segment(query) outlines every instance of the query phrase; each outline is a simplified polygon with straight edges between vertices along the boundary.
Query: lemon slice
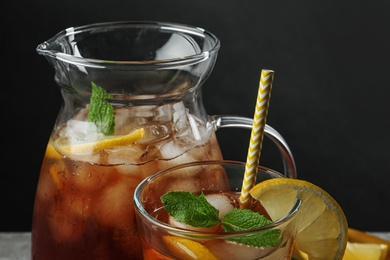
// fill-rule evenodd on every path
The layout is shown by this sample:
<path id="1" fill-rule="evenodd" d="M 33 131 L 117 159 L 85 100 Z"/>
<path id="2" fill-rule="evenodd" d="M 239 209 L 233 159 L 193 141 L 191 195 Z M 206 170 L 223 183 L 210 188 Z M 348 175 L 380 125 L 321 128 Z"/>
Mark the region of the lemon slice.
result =
<path id="1" fill-rule="evenodd" d="M 62 158 L 62 155 L 56 150 L 51 142 L 49 142 L 46 149 L 45 156 L 46 158 L 53 159 L 58 159 Z"/>
<path id="2" fill-rule="evenodd" d="M 217 260 L 217 257 L 212 254 L 205 246 L 198 242 L 180 237 L 172 236 L 163 236 L 163 240 L 168 249 L 176 256 L 180 259 L 187 260 L 199 259 L 206 260 Z"/>
<path id="3" fill-rule="evenodd" d="M 122 146 L 126 145 L 131 144 L 140 139 L 144 136 L 144 129 L 140 128 L 126 135 L 121 136 L 109 137 L 105 139 L 95 142 L 91 142 L 79 144 L 62 146 L 62 149 L 66 150 L 66 151 L 80 154 L 87 153 L 92 152 L 90 151 L 96 152 L 103 151 L 101 150 L 112 148 L 116 146 Z"/>
<path id="4" fill-rule="evenodd" d="M 390 254 L 388 253 L 388 249 L 390 246 L 390 241 L 381 238 L 355 229 L 349 228 L 348 231 L 348 240 L 349 242 L 347 246 L 346 252 L 344 257 L 348 257 L 353 254 L 357 256 L 357 252 L 361 250 L 361 249 L 365 249 L 367 253 L 372 251 L 372 257 L 376 254 L 381 256 L 378 258 L 370 258 L 364 253 L 360 255 L 366 256 L 366 258 L 354 258 L 359 259 L 385 259 L 390 260 Z M 353 259 L 351 258 L 345 258 L 348 259 Z M 378 253 L 380 250 L 380 254 Z"/>
<path id="5" fill-rule="evenodd" d="M 273 220 L 278 219 L 287 213 L 291 208 L 296 198 L 300 198 L 302 203 L 297 216 L 299 218 L 298 223 L 296 242 L 297 249 L 307 255 L 311 259 L 342 259 L 347 243 L 347 234 L 348 226 L 346 218 L 341 208 L 335 200 L 325 191 L 321 188 L 309 182 L 301 180 L 284 178 L 276 178 L 261 182 L 253 187 L 250 191 L 252 197 L 259 200 Z"/>
<path id="6" fill-rule="evenodd" d="M 366 243 L 360 243 L 348 242 L 344 256 L 342 259 L 345 260 L 385 260 L 387 255 L 388 247 L 386 244 Z"/>
<path id="7" fill-rule="evenodd" d="M 348 242 L 367 243 L 386 244 L 389 248 L 390 246 L 390 241 L 386 240 L 376 236 L 351 228 L 349 228 L 348 231 Z"/>

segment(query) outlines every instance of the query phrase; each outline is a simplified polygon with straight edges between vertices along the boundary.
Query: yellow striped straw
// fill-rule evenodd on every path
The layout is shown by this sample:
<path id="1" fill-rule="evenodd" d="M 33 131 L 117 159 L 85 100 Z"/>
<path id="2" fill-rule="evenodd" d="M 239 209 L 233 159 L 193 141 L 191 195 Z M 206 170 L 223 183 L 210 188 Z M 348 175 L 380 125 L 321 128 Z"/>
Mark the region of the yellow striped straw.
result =
<path id="1" fill-rule="evenodd" d="M 254 120 L 251 134 L 250 141 L 247 158 L 243 183 L 239 200 L 241 208 L 246 208 L 248 205 L 250 196 L 249 191 L 256 183 L 257 169 L 259 162 L 262 147 L 264 131 L 268 110 L 269 103 L 274 75 L 274 71 L 270 70 L 262 70 L 260 80 L 258 93 L 255 111 L 254 116 Z"/>

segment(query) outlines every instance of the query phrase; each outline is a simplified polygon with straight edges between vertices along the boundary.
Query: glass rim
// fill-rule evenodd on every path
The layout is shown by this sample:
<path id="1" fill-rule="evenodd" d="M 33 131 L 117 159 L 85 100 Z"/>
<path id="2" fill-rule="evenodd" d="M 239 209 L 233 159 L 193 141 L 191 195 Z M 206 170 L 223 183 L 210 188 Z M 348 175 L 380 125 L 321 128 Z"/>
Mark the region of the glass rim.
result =
<path id="1" fill-rule="evenodd" d="M 218 53 L 221 45 L 220 40 L 211 32 L 200 27 L 179 23 L 155 21 L 116 21 L 114 22 L 110 22 L 96 23 L 64 29 L 48 40 L 40 44 L 36 47 L 36 51 L 40 54 L 46 56 L 68 63 L 81 66 L 97 68 L 102 68 L 117 67 L 121 69 L 130 68 L 133 70 L 140 69 L 147 69 L 151 67 L 155 68 L 168 68 L 187 65 L 194 65 L 211 58 Z M 50 47 L 55 41 L 61 38 L 83 33 L 102 30 L 103 31 L 108 28 L 112 29 L 129 28 L 159 28 L 168 31 L 182 33 L 209 39 L 214 43 L 208 49 L 199 53 L 191 55 L 167 59 L 142 61 L 136 60 L 109 60 L 79 57 L 59 51 L 51 50 Z"/>
<path id="2" fill-rule="evenodd" d="M 237 166 L 245 166 L 244 162 L 229 160 L 209 160 L 205 161 L 198 161 L 181 164 L 161 170 L 153 174 L 141 181 L 141 182 L 136 188 L 134 194 L 133 201 L 136 212 L 137 212 L 153 226 L 159 228 L 176 235 L 196 237 L 201 237 L 205 239 L 214 239 L 218 238 L 225 239 L 234 236 L 241 236 L 248 235 L 254 232 L 258 232 L 277 227 L 287 222 L 297 214 L 302 203 L 302 199 L 296 198 L 292 208 L 285 215 L 269 224 L 256 228 L 247 230 L 230 232 L 201 231 L 197 230 L 190 230 L 171 226 L 166 223 L 156 219 L 148 213 L 137 198 L 148 183 L 157 177 L 179 169 L 191 166 L 208 165 L 219 164 Z M 257 169 L 278 175 L 282 178 L 286 178 L 284 175 L 274 170 L 259 165 Z"/>

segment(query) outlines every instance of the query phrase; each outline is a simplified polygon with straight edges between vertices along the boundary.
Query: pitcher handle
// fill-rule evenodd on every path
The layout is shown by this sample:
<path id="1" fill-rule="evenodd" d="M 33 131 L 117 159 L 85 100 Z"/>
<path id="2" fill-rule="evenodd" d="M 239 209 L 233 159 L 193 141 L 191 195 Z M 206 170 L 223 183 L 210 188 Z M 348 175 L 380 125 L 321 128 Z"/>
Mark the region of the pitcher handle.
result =
<path id="1" fill-rule="evenodd" d="M 297 174 L 295 161 L 291 151 L 287 143 L 284 139 L 280 133 L 270 126 L 266 124 L 264 131 L 264 135 L 272 141 L 278 148 L 281 154 L 283 162 L 284 171 L 284 175 L 290 178 L 297 178 Z M 248 129 L 252 129 L 253 123 L 253 119 L 248 118 L 244 117 L 224 115 L 210 115 L 210 121 L 214 127 L 215 131 L 221 128 L 236 127 Z"/>

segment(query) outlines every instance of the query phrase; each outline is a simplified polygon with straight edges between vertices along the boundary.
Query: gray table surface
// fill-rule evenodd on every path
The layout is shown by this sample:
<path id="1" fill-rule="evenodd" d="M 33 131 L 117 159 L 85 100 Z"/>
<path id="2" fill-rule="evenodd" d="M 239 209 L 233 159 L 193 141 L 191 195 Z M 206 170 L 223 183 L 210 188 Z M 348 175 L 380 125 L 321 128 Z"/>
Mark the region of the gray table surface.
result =
<path id="1" fill-rule="evenodd" d="M 30 255 L 31 247 L 31 232 L 0 232 L 0 260 L 27 260 L 31 259 L 31 253 Z M 369 233 L 390 241 L 390 232 L 367 232 Z"/>

